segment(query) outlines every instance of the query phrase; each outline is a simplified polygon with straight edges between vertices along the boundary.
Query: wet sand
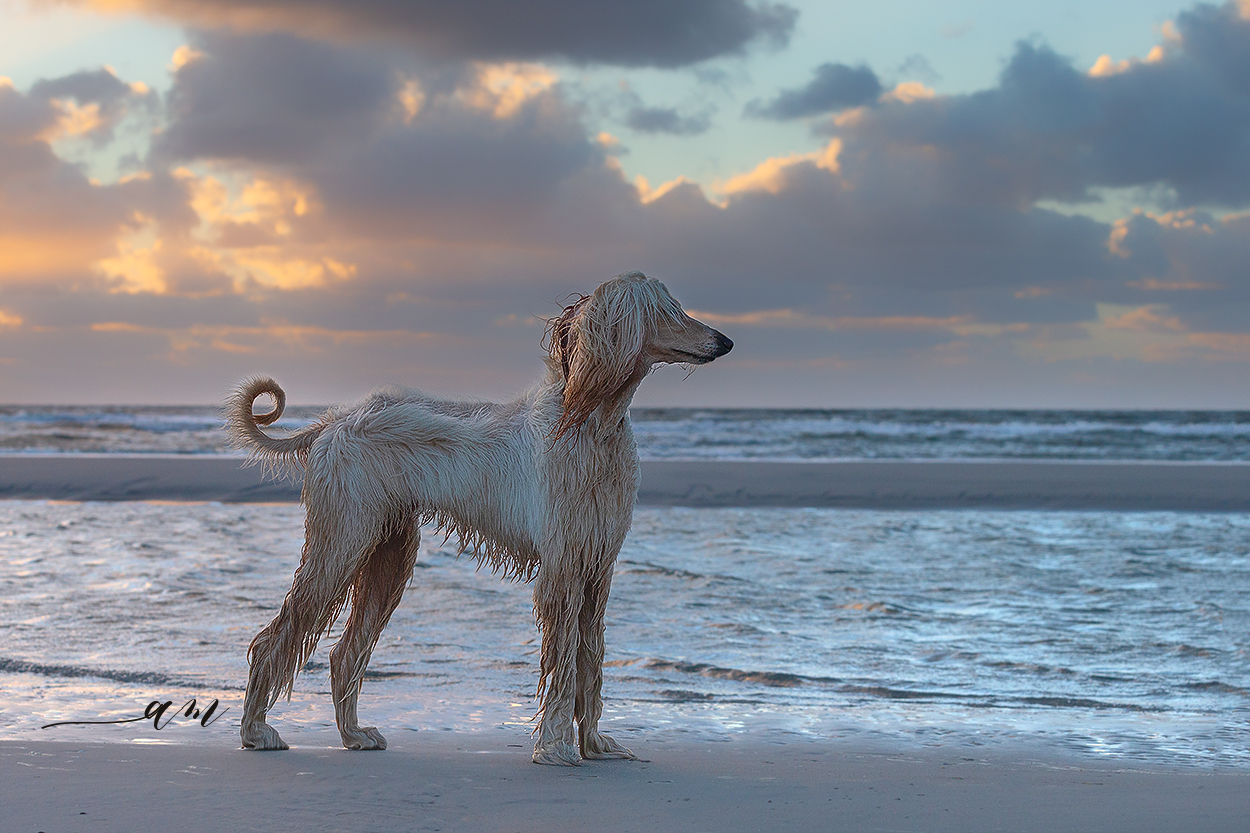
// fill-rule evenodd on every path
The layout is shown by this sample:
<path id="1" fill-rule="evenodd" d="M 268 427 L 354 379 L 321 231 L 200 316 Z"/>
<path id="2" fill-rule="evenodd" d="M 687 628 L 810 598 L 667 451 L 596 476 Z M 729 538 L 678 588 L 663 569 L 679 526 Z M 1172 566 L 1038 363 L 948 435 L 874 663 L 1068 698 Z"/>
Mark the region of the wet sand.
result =
<path id="1" fill-rule="evenodd" d="M 1 805 L 5 831 L 244 831 L 248 830 L 639 831 L 883 830 L 898 831 L 1134 831 L 1244 831 L 1250 816 L 1250 772 L 1136 769 L 1129 765 L 1059 757 L 1047 752 L 984 753 L 969 747 L 905 750 L 860 749 L 834 741 L 649 742 L 641 751 L 647 762 L 588 762 L 580 768 L 541 767 L 529 763 L 528 738 L 497 731 L 466 735 L 421 736 L 383 752 L 353 752 L 326 747 L 306 747 L 276 754 L 201 746 L 105 745 L 41 742 L 0 742 Z"/>
<path id="2" fill-rule="evenodd" d="M 962 508 L 1105 510 L 1250 511 L 1250 464 L 1124 463 L 1028 461 L 980 462 L 920 462 L 906 461 L 801 463 L 696 461 L 692 462 L 644 461 L 641 505 L 706 507 L 726 506 L 827 507 L 899 509 Z M 168 500 L 246 502 L 283 502 L 299 500 L 298 482 L 266 478 L 258 467 L 243 467 L 241 458 L 180 455 L 0 455 L 0 499 L 117 500 Z"/>

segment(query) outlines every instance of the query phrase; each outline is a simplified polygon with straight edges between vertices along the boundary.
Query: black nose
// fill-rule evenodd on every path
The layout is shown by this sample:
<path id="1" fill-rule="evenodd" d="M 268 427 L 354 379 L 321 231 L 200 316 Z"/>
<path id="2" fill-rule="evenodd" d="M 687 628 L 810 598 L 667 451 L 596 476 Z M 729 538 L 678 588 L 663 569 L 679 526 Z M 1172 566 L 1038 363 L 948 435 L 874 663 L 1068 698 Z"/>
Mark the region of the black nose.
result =
<path id="1" fill-rule="evenodd" d="M 733 341 L 718 331 L 715 334 L 715 339 L 717 351 L 715 355 L 718 357 L 726 354 L 732 350 L 733 346 Z"/>

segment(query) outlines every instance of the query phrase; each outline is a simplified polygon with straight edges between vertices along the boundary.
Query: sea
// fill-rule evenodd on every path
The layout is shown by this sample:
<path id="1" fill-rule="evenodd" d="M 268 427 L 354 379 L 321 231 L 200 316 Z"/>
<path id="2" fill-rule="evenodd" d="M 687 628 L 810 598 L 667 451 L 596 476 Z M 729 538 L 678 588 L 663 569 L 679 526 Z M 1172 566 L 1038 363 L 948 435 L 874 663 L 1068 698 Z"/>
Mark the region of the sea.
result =
<path id="1" fill-rule="evenodd" d="M 603 726 L 640 751 L 672 739 L 718 742 L 743 738 L 938 747 L 966 753 L 1031 744 L 1128 765 L 1238 769 L 1250 765 L 1250 515 L 1236 513 L 640 507 L 619 560 L 609 607 Z M 0 739 L 236 744 L 249 641 L 278 609 L 298 560 L 304 515 L 299 505 L 167 502 L 0 501 Z M 641 455 L 648 459 L 805 460 L 1144 460 L 1250 463 L 1250 412 L 1136 411 L 635 409 L 632 414 Z M 516 744 L 530 743 L 539 655 L 529 587 L 500 579 L 427 529 L 414 579 L 374 653 L 361 698 L 362 722 L 415 744 L 428 732 L 508 731 Z M 0 407 L 0 453 L 229 454 L 213 407 Z M 326 658 L 342 622 L 330 632 L 271 719 L 293 746 L 336 744 Z M 321 409 L 294 407 L 281 422 L 297 428 Z"/>

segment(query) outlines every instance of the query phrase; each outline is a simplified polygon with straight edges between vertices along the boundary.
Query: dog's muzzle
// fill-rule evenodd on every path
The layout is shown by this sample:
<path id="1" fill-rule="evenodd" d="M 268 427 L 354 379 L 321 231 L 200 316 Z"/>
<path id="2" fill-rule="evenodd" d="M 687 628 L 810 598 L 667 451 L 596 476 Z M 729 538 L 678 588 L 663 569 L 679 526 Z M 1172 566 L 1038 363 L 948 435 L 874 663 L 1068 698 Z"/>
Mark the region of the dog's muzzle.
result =
<path id="1" fill-rule="evenodd" d="M 709 360 L 717 358 L 726 354 L 732 350 L 733 346 L 733 341 L 718 331 L 714 331 L 715 348 L 713 353 Z"/>

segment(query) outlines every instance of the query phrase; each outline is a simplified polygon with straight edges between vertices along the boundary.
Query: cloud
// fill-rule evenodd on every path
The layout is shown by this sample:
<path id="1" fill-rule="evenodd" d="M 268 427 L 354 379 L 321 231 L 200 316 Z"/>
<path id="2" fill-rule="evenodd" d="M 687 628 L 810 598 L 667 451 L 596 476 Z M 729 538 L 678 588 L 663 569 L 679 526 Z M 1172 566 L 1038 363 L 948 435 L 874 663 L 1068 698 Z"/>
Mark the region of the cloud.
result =
<path id="1" fill-rule="evenodd" d="M 178 184 L 165 175 L 139 175 L 106 186 L 93 183 L 78 167 L 59 159 L 51 143 L 67 136 L 66 119 L 80 111 L 67 110 L 65 101 L 101 107 L 93 111 L 96 119 L 79 134 L 107 136 L 133 97 L 147 98 L 121 83 L 110 73 L 103 71 L 38 82 L 27 94 L 19 91 L 6 79 L 0 79 L 0 280 L 8 284 L 43 280 L 62 275 L 81 284 L 98 280 L 90 265 L 113 252 L 117 235 L 142 225 L 142 216 L 165 216 L 173 226 L 185 221 Z"/>
<path id="2" fill-rule="evenodd" d="M 682 136 L 698 135 L 706 132 L 711 127 L 711 117 L 706 114 L 682 117 L 675 108 L 635 107 L 627 113 L 626 124 L 633 130 L 644 133 L 664 133 Z"/>
<path id="3" fill-rule="evenodd" d="M 826 124 L 822 129 L 843 139 L 846 154 L 866 153 L 907 170 L 921 166 L 941 178 L 934 184 L 963 199 L 1026 206 L 1044 199 L 1078 202 L 1096 199 L 1094 189 L 1160 185 L 1172 191 L 1178 206 L 1199 205 L 1243 206 L 1250 203 L 1250 81 L 1250 25 L 1231 3 L 1222 7 L 1197 6 L 1177 17 L 1175 38 L 1156 51 L 1151 60 L 1130 62 L 1115 71 L 1082 72 L 1043 44 L 1020 42 L 995 87 L 972 94 L 896 100 Z"/>
<path id="4" fill-rule="evenodd" d="M 875 72 L 864 65 L 852 66 L 841 64 L 822 64 L 816 68 L 815 78 L 802 88 L 782 91 L 767 104 L 753 101 L 746 105 L 744 114 L 760 119 L 789 120 L 828 113 L 873 103 L 883 90 Z"/>
<path id="5" fill-rule="evenodd" d="M 884 89 L 874 72 L 865 65 L 854 67 L 836 63 L 825 63 L 815 69 L 815 76 L 805 87 L 783 91 L 768 103 L 754 101 L 747 104 L 744 113 L 753 117 L 777 120 L 787 120 L 829 113 L 874 102 Z"/>
<path id="6" fill-rule="evenodd" d="M 58 117 L 56 110 L 46 101 L 22 94 L 7 77 L 0 77 L 0 140 L 10 147 L 33 144 L 48 130 L 54 126 Z"/>
<path id="7" fill-rule="evenodd" d="M 524 64 L 468 64 L 450 71 L 412 66 L 391 56 L 355 47 L 335 47 L 286 35 L 235 35 L 216 33 L 194 39 L 201 57 L 178 69 L 170 95 L 170 124 L 153 144 L 153 165 L 211 161 L 239 171 L 272 170 L 272 178 L 302 183 L 305 202 L 315 201 L 322 211 L 287 212 L 283 235 L 237 219 L 220 228 L 221 242 L 296 245 L 329 239 L 335 232 L 390 239 L 488 240 L 502 228 L 519 237 L 528 233 L 525 218 L 553 198 L 563 181 L 582 173 L 602 172 L 606 151 L 555 89 L 556 76 L 545 68 Z"/>
<path id="8" fill-rule="evenodd" d="M 1226 391 L 1230 366 L 1250 361 L 1245 322 L 1250 319 L 1250 214 L 1221 210 L 1237 198 L 1243 160 L 1219 148 L 1238 146 L 1245 95 L 1218 54 L 1192 55 L 1201 22 L 1230 12 L 1198 7 L 1154 57 L 1090 74 L 1037 43 L 1019 44 L 996 85 L 969 95 L 945 96 L 908 84 L 820 121 L 821 147 L 776 155 L 709 185 L 680 176 L 655 188 L 627 180 L 588 112 L 549 66 L 520 61 L 425 63 L 395 49 L 269 32 L 194 31 L 177 64 L 161 130 L 141 174 L 112 184 L 96 184 L 56 155 L 66 100 L 79 107 L 122 100 L 123 80 L 56 81 L 24 93 L 0 84 L 0 237 L 0 279 L 7 281 L 0 330 L 0 378 L 9 390 L 34 390 L 51 360 L 67 362 L 66 380 L 114 399 L 134 396 L 124 385 L 109 395 L 106 379 L 136 375 L 194 402 L 212 398 L 248 372 L 277 372 L 299 400 L 338 398 L 388 380 L 461 394 L 504 396 L 539 370 L 538 328 L 524 323 L 557 310 L 559 298 L 634 267 L 663 277 L 688 307 L 722 325 L 740 347 L 682 388 L 662 373 L 643 390 L 651 401 L 847 404 L 844 384 L 876 404 L 933 404 L 961 389 L 960 401 L 1043 404 L 1056 390 L 1094 405 L 1133 382 L 1174 393 Z M 1170 202 L 1108 221 L 1065 206 L 1113 185 L 1157 186 Z M 607 109 L 665 110 L 613 93 Z M 1233 50 L 1222 32 L 1214 49 Z"/>
<path id="9" fill-rule="evenodd" d="M 1099 181 L 1080 178 L 1089 167 L 1063 160 L 1063 84 L 1082 90 L 1099 83 L 1039 45 L 1021 45 L 996 88 L 967 96 L 893 95 L 830 126 L 835 135 L 820 151 L 772 158 L 720 185 L 712 198 L 696 183 L 680 179 L 653 189 L 627 184 L 553 74 L 527 64 L 470 64 L 454 72 L 404 65 L 392 56 L 283 36 L 218 35 L 195 41 L 203 56 L 180 69 L 171 98 L 173 119 L 158 147 L 181 163 L 210 160 L 232 165 L 247 182 L 284 181 L 305 200 L 302 214 L 288 195 L 283 210 L 261 218 L 245 206 L 210 219 L 207 239 L 234 286 L 394 293 L 414 280 L 438 297 L 469 298 L 483 286 L 505 286 L 504 295 L 521 304 L 535 286 L 581 288 L 586 276 L 639 267 L 675 274 L 697 292 L 716 295 L 721 315 L 777 308 L 777 292 L 804 315 L 882 320 L 894 317 L 959 321 L 969 337 L 1012 337 L 1020 325 L 1051 327 L 1095 320 L 1097 302 L 1145 303 L 1161 286 L 1218 283 L 1206 275 L 1216 262 L 1240 263 L 1240 253 L 1216 254 L 1232 230 L 1202 238 L 1144 216 L 1119 226 L 1035 207 L 1036 200 L 1059 193 L 1084 194 Z M 195 106 L 272 75 L 271 65 L 320 66 L 343 83 L 332 84 L 314 71 L 280 74 L 220 126 L 225 139 L 194 135 L 205 116 Z M 1071 180 L 1064 191 L 1048 180 L 1047 159 Z M 421 94 L 419 107 L 403 106 L 404 91 Z M 324 102 L 324 117 L 304 105 L 317 98 Z M 355 113 L 348 128 L 336 113 Z"/>
<path id="10" fill-rule="evenodd" d="M 197 158 L 226 159 L 297 164 L 316 157 L 321 149 L 368 138 L 386 118 L 399 113 L 402 80 L 386 61 L 358 50 L 345 50 L 283 34 L 238 37 L 219 32 L 198 32 L 193 37 L 194 56 L 177 67 L 168 101 L 170 124 L 154 141 L 152 151 L 157 163 Z"/>
<path id="11" fill-rule="evenodd" d="M 577 0 L 548 0 L 520 3 L 509 0 L 428 0 L 418 3 L 389 0 L 117 0 L 81 0 L 102 11 L 136 10 L 206 27 L 227 27 L 243 32 L 287 32 L 332 41 L 371 39 L 402 43 L 431 58 L 453 61 L 476 60 L 492 62 L 550 60 L 635 66 L 675 67 L 742 52 L 755 41 L 784 46 L 799 14 L 790 6 L 761 2 L 749 4 L 743 0 L 637 0 L 631 3 L 588 3 Z"/>
<path id="12" fill-rule="evenodd" d="M 151 113 L 159 108 L 157 94 L 142 83 L 128 84 L 121 81 L 110 68 L 103 69 L 77 72 L 60 78 L 40 80 L 33 85 L 29 93 L 32 99 L 45 100 L 59 112 L 56 137 L 86 137 L 92 139 L 96 145 L 101 147 L 113 140 L 113 128 L 140 104 Z"/>
<path id="13" fill-rule="evenodd" d="M 935 83 L 941 79 L 941 75 L 937 72 L 923 55 L 917 53 L 909 56 L 897 67 L 896 74 L 905 77 L 914 78 L 922 82 Z"/>
<path id="14" fill-rule="evenodd" d="M 766 191 L 775 195 L 790 185 L 792 169 L 805 169 L 809 164 L 833 173 L 839 172 L 838 156 L 842 146 L 840 140 L 834 139 L 822 150 L 804 154 L 794 154 L 784 157 L 766 159 L 750 172 L 732 177 L 721 186 L 719 190 L 728 195 L 758 191 Z"/>

